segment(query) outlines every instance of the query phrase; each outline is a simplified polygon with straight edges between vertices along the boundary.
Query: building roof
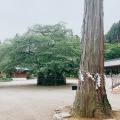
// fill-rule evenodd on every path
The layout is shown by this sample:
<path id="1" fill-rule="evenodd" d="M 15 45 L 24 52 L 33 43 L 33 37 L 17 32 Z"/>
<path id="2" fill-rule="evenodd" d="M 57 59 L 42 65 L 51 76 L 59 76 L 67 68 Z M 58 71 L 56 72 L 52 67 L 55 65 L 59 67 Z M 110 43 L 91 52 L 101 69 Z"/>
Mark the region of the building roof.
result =
<path id="1" fill-rule="evenodd" d="M 17 67 L 14 69 L 24 71 L 28 71 L 30 69 L 26 68 Z"/>
<path id="2" fill-rule="evenodd" d="M 105 68 L 116 67 L 120 67 L 120 58 L 116 59 L 107 60 L 104 62 L 104 66 Z"/>

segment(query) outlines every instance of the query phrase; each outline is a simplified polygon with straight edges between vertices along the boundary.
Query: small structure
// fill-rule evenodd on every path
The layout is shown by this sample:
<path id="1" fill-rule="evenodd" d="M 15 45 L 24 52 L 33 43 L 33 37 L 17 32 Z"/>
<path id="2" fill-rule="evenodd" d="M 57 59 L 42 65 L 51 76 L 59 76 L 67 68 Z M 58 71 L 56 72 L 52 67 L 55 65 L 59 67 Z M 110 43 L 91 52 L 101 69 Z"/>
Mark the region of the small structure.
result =
<path id="1" fill-rule="evenodd" d="M 26 79 L 26 74 L 28 70 L 29 69 L 25 68 L 16 67 L 15 70 L 16 71 L 11 74 L 11 78 L 14 80 L 26 80 L 27 78 Z"/>
<path id="2" fill-rule="evenodd" d="M 119 85 L 120 83 L 120 75 L 119 77 L 120 73 L 120 58 L 116 59 L 107 60 L 104 62 L 104 66 L 105 70 L 109 73 L 112 80 L 112 88 L 113 88 Z"/>
<path id="3" fill-rule="evenodd" d="M 104 65 L 105 69 L 116 69 L 120 68 L 120 57 L 119 59 L 115 59 L 107 60 L 104 62 Z"/>

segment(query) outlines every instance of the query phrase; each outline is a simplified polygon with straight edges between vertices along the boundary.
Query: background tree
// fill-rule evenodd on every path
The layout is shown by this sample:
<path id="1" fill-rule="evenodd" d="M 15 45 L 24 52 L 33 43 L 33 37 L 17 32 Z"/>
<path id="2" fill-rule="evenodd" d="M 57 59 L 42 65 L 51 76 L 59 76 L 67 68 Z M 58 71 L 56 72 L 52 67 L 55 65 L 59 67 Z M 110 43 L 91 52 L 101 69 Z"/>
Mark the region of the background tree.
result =
<path id="1" fill-rule="evenodd" d="M 85 0 L 84 13 L 83 27 L 82 44 L 82 51 L 80 67 L 79 76 L 80 76 L 79 79 L 78 87 L 75 100 L 73 107 L 73 115 L 83 117 L 94 117 L 99 118 L 106 117 L 110 116 L 111 112 L 111 107 L 108 101 L 105 88 L 104 69 L 104 54 L 103 56 L 104 50 L 104 46 L 103 27 L 103 0 Z"/>
<path id="2" fill-rule="evenodd" d="M 58 23 L 60 24 L 52 25 L 38 25 L 40 24 L 35 25 L 28 30 L 24 35 L 20 36 L 16 36 L 12 39 L 5 42 L 7 43 L 3 43 L 3 47 L 0 48 L 4 50 L 1 53 L 2 57 L 0 62 L 2 68 L 8 70 L 16 66 L 26 67 L 38 74 L 38 84 L 46 85 L 51 84 L 64 84 L 65 82 L 65 73 L 67 76 L 72 75 L 76 76 L 79 68 L 78 68 L 80 52 L 80 40 L 78 36 L 74 36 L 72 30 L 66 28 L 64 23 Z M 5 57 L 9 57 L 8 61 L 10 62 L 6 61 L 6 65 L 4 62 Z M 60 83 L 55 83 L 58 82 Z"/>
<path id="3" fill-rule="evenodd" d="M 120 58 L 120 44 L 115 43 L 117 44 L 115 44 L 105 43 L 105 47 L 104 52 L 105 50 L 105 54 L 104 57 L 105 55 L 105 60 L 113 59 Z"/>
<path id="4" fill-rule="evenodd" d="M 108 32 L 105 36 L 105 42 L 112 44 L 113 43 L 120 43 L 120 20 L 118 23 L 114 23 Z"/>

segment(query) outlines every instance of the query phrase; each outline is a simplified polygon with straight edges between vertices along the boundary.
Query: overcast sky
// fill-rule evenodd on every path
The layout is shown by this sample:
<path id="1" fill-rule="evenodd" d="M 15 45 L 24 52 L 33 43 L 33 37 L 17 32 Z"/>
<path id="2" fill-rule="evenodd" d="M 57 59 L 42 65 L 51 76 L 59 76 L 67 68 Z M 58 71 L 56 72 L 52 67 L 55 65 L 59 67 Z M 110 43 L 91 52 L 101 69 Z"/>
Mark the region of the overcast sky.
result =
<path id="1" fill-rule="evenodd" d="M 73 29 L 74 33 L 80 35 L 83 18 L 84 0 L 0 0 L 0 39 L 3 40 L 6 38 L 10 38 L 14 37 L 16 33 L 22 34 L 27 31 L 27 28 L 37 23 L 42 24 L 55 24 L 60 22 L 63 21 L 67 23 L 67 27 Z M 120 19 L 120 0 L 104 0 L 104 23 L 105 33 L 109 30 L 112 24 L 119 21 Z"/>

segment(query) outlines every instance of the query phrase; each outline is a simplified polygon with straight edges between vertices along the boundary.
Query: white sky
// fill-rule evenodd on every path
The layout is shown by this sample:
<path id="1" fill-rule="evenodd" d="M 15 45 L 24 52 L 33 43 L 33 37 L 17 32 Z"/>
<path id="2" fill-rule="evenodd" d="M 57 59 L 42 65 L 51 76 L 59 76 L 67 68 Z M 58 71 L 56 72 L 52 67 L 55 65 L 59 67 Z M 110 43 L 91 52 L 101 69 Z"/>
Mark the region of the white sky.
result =
<path id="1" fill-rule="evenodd" d="M 67 27 L 73 29 L 74 33 L 80 35 L 83 18 L 84 2 L 84 0 L 0 0 L 0 39 L 3 40 L 6 38 L 10 38 L 15 36 L 16 33 L 22 34 L 27 31 L 27 28 L 37 23 L 42 24 L 55 24 L 62 21 L 67 23 Z M 120 19 L 120 9 L 119 4 L 120 6 L 120 0 L 104 0 L 104 23 L 105 33 L 109 30 L 112 24 L 119 21 Z"/>

